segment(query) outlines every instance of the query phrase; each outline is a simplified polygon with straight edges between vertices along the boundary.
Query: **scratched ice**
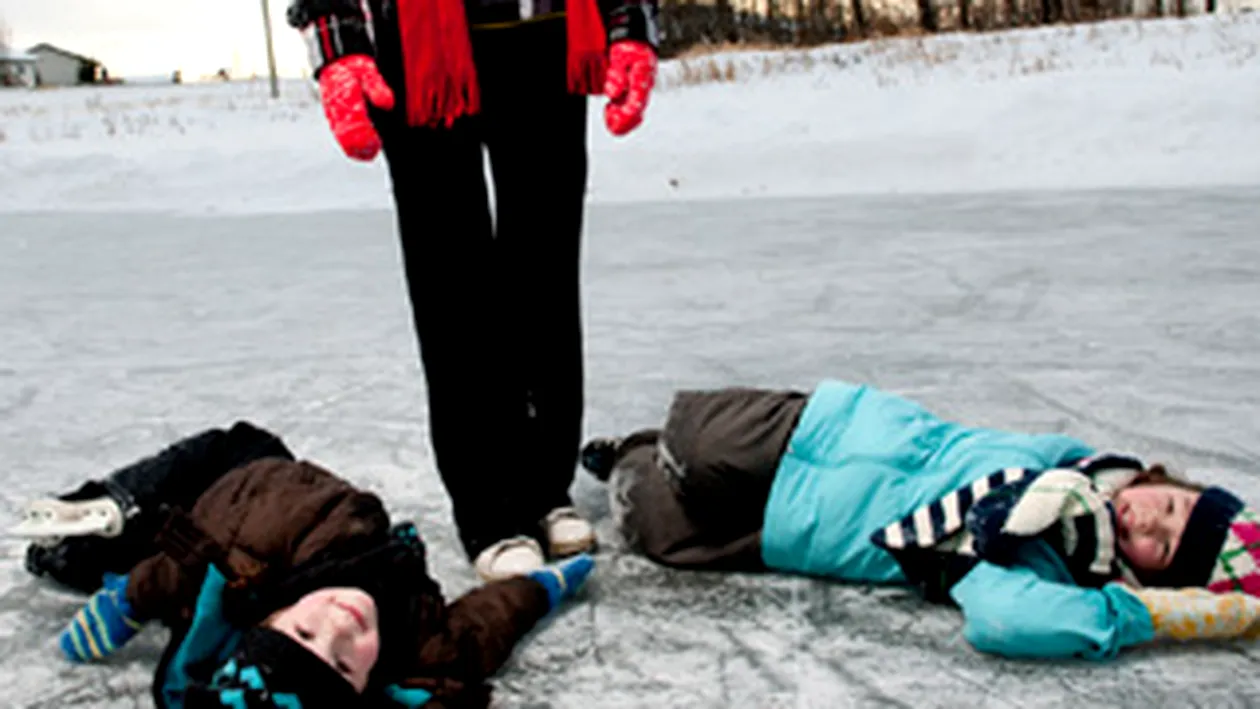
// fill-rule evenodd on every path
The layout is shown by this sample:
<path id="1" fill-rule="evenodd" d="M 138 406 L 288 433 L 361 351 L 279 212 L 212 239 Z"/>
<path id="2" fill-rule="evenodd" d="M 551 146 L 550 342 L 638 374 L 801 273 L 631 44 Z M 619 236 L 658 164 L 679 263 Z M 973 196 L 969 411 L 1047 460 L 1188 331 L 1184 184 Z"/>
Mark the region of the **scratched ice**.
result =
<path id="1" fill-rule="evenodd" d="M 673 388 L 735 384 L 807 387 L 823 376 L 843 376 L 905 392 L 952 416 L 984 424 L 1069 432 L 1098 444 L 1167 459 L 1260 499 L 1260 245 L 1254 233 L 1260 189 L 1234 189 L 702 202 L 591 207 L 586 263 L 589 434 L 617 432 L 659 420 Z M 452 594 L 474 582 L 452 539 L 449 511 L 428 452 L 425 406 L 389 212 L 350 211 L 318 215 L 185 217 L 147 213 L 3 215 L 0 235 L 0 441 L 0 515 L 11 519 L 23 499 L 106 471 L 198 428 L 248 417 L 281 432 L 301 452 L 382 493 L 397 514 L 415 518 L 429 541 L 434 572 Z M 580 475 L 574 494 L 598 520 L 605 544 L 586 598 L 531 636 L 496 683 L 502 707 L 906 707 L 1253 706 L 1260 698 L 1254 645 L 1138 651 L 1106 664 L 1011 662 L 977 655 L 961 640 L 956 612 L 925 606 L 901 590 L 852 588 L 806 579 L 670 572 L 620 551 L 599 486 Z M 151 630 L 102 667 L 73 667 L 58 659 L 54 637 L 80 599 L 31 580 L 20 567 L 21 544 L 5 539 L 0 564 L 0 681 L 6 706 L 150 706 L 148 683 L 165 631 Z M 451 287 L 478 287 L 475 273 Z M 529 342 L 502 347 L 504 359 Z"/>

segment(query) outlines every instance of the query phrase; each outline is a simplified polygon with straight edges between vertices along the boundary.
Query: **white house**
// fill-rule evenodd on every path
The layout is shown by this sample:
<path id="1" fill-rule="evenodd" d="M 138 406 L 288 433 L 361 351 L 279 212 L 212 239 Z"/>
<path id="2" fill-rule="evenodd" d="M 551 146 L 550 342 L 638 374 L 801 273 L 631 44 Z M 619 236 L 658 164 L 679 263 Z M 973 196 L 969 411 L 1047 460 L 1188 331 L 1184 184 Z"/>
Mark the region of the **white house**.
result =
<path id="1" fill-rule="evenodd" d="M 108 74 L 99 61 L 45 43 L 41 43 L 29 49 L 26 53 L 35 57 L 35 71 L 37 84 L 41 86 L 69 86 L 100 83 L 108 79 Z"/>
<path id="2" fill-rule="evenodd" d="M 35 70 L 36 58 L 31 55 L 0 47 L 0 87 L 25 86 L 33 86 L 35 82 Z"/>

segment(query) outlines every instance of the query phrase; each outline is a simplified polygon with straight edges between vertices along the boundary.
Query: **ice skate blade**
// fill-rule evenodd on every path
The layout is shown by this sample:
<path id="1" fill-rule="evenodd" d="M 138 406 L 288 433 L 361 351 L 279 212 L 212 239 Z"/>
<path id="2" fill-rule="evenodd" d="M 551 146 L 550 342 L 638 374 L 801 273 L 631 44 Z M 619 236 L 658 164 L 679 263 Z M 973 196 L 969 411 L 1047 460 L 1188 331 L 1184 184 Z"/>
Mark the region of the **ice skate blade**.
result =
<path id="1" fill-rule="evenodd" d="M 121 533 L 123 525 L 122 512 L 112 500 L 92 500 L 80 502 L 65 502 L 57 500 L 37 500 L 25 506 L 22 522 L 7 529 L 10 536 L 37 539 L 48 539 L 91 535 L 106 537 L 114 537 Z"/>

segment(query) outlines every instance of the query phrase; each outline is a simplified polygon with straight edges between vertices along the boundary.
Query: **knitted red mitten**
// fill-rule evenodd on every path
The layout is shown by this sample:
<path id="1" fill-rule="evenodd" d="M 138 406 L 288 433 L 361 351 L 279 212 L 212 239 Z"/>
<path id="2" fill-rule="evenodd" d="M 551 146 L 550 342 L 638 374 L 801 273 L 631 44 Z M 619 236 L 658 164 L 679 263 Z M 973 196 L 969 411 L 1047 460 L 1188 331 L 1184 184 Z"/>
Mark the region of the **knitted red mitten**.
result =
<path id="1" fill-rule="evenodd" d="M 366 101 L 383 110 L 391 110 L 394 105 L 394 94 L 381 76 L 373 59 L 364 55 L 351 55 L 339 59 L 324 67 L 318 76 L 324 111 L 336 139 L 348 157 L 359 160 L 369 161 L 375 158 L 381 148 L 381 141 L 369 117 Z"/>
<path id="2" fill-rule="evenodd" d="M 641 124 L 651 91 L 654 87 L 657 70 L 657 54 L 649 44 L 633 40 L 623 40 L 611 44 L 604 91 L 609 100 L 605 107 L 605 124 L 613 135 L 624 136 Z"/>

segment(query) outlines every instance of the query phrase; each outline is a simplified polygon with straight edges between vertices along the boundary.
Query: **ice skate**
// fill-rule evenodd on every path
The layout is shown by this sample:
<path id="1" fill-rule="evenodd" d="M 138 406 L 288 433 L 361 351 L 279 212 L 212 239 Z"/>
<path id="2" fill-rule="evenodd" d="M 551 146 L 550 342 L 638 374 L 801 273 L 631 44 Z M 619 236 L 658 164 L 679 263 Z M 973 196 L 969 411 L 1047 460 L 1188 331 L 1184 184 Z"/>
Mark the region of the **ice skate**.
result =
<path id="1" fill-rule="evenodd" d="M 172 443 L 155 454 L 137 460 L 101 477 L 91 478 L 74 489 L 61 494 L 51 494 L 27 505 L 20 523 L 7 531 L 9 535 L 31 539 L 26 551 L 25 568 L 32 574 L 90 594 L 99 588 L 104 573 L 127 573 L 135 564 L 157 552 L 156 540 L 172 509 L 190 509 L 201 494 L 231 469 L 265 457 L 293 458 L 279 437 L 241 420 L 228 429 L 207 429 Z"/>
<path id="2" fill-rule="evenodd" d="M 8 529 L 10 535 L 34 540 L 37 543 L 51 545 L 66 537 L 95 536 L 110 538 L 121 535 L 125 521 L 125 513 L 118 501 L 109 496 L 81 501 L 66 501 L 48 498 L 34 500 L 24 506 L 22 522 Z"/>

